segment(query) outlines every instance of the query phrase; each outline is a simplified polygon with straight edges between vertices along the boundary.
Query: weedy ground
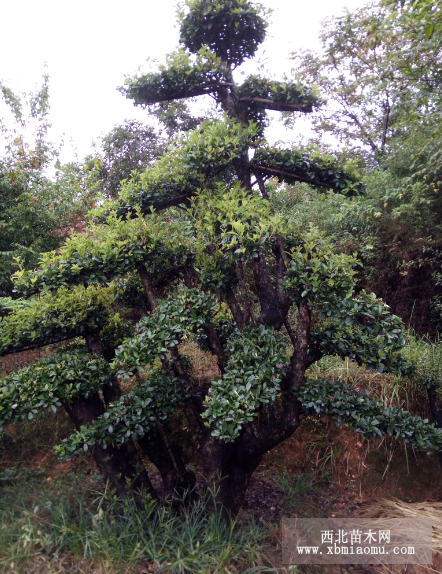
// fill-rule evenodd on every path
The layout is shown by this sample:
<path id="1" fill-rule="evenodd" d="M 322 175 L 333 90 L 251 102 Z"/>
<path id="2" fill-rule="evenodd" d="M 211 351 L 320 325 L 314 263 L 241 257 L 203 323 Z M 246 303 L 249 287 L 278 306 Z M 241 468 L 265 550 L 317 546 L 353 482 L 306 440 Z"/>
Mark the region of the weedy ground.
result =
<path id="1" fill-rule="evenodd" d="M 228 526 L 217 514 L 207 512 L 207 504 L 213 501 L 211 491 L 195 506 L 173 510 L 166 504 L 158 504 L 146 499 L 142 510 L 129 503 L 119 503 L 97 474 L 91 459 L 85 455 L 69 462 L 57 462 L 52 448 L 74 429 L 67 416 L 60 412 L 47 414 L 43 419 L 9 426 L 2 435 L 0 462 L 0 571 L 14 574 L 55 573 L 98 574 L 117 573 L 140 574 L 153 572 L 251 574 L 257 572 L 287 572 L 281 563 L 280 544 L 281 537 L 280 522 L 283 516 L 328 517 L 356 516 L 385 507 L 385 500 L 399 499 L 404 503 L 442 501 L 442 475 L 436 457 L 420 453 L 391 438 L 367 440 L 323 417 L 308 416 L 293 437 L 266 455 L 253 477 L 243 506 L 235 522 Z M 309 377 L 344 380 L 381 398 L 388 405 L 401 406 L 420 416 L 428 416 L 425 398 L 409 382 L 387 375 L 369 372 L 353 363 L 331 357 L 323 360 L 309 372 Z M 421 570 L 402 567 L 390 570 L 376 566 L 300 567 L 289 571 L 310 574 L 350 574 L 442 572 L 442 561 L 435 555 L 433 567 Z M 210 355 L 201 353 L 195 343 L 188 343 L 183 349 L 197 367 L 196 375 L 203 384 L 218 376 L 218 370 Z M 3 363 L 0 367 L 6 371 L 36 360 L 37 356 L 14 356 L 14 365 Z M 186 451 L 190 466 L 196 471 L 200 490 L 207 486 L 198 471 L 199 463 L 189 447 Z M 186 438 L 182 420 L 177 416 L 174 432 Z M 154 485 L 160 485 L 160 478 L 149 465 Z"/>

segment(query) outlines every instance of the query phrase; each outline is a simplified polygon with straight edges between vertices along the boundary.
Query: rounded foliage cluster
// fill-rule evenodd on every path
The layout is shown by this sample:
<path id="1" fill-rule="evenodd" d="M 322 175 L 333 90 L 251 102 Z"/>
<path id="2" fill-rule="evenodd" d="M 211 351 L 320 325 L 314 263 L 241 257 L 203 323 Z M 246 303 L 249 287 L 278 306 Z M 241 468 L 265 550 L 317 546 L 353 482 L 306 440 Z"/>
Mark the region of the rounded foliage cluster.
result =
<path id="1" fill-rule="evenodd" d="M 226 82 L 226 70 L 221 65 L 220 60 L 205 48 L 199 50 L 196 58 L 192 59 L 191 54 L 183 50 L 168 55 L 166 65 L 159 66 L 159 72 L 153 72 L 126 79 L 125 86 L 120 88 L 121 92 L 136 105 L 144 106 L 166 101 L 206 94 L 216 90 L 220 84 Z"/>
<path id="2" fill-rule="evenodd" d="M 255 75 L 249 75 L 239 88 L 239 94 L 241 98 L 256 98 L 270 100 L 276 103 L 285 104 L 290 104 L 299 108 L 299 111 L 312 111 L 312 106 L 317 102 L 317 96 L 314 88 L 310 87 L 294 82 L 281 82 L 265 78 Z M 254 104 L 259 106 L 259 101 Z"/>
<path id="3" fill-rule="evenodd" d="M 330 241 L 325 238 L 323 234 L 313 228 L 301 237 L 298 244 L 291 249 L 287 275 L 283 282 L 284 287 L 296 302 L 312 306 L 332 300 L 341 300 L 352 295 L 354 289 L 356 272 L 354 268 L 358 262 L 353 256 L 342 253 L 337 253 Z"/>
<path id="4" fill-rule="evenodd" d="M 153 364 L 156 359 L 164 359 L 168 349 L 178 344 L 184 335 L 199 328 L 217 312 L 217 303 L 211 295 L 195 289 L 189 289 L 182 284 L 179 290 L 166 300 L 160 302 L 153 315 L 142 318 L 137 325 L 137 332 L 135 336 L 127 340 L 118 348 L 113 365 L 118 371 L 118 375 L 128 379 L 135 372 L 144 370 L 145 366 Z"/>
<path id="5" fill-rule="evenodd" d="M 34 364 L 20 371 L 10 375 L 0 381 L 0 431 L 5 423 L 14 423 L 22 419 L 31 419 L 49 409 L 54 411 L 65 402 L 69 403 L 76 396 L 80 394 L 87 397 L 89 393 L 100 391 L 105 384 L 109 384 L 109 376 L 110 372 L 108 363 L 101 358 L 90 354 L 84 345 L 72 344 L 52 355 L 41 359 Z"/>
<path id="6" fill-rule="evenodd" d="M 37 346 L 43 346 L 56 341 L 64 340 L 89 333 L 98 333 L 108 322 L 110 307 L 114 299 L 114 286 L 106 287 L 92 285 L 86 288 L 82 284 L 70 289 L 61 286 L 55 293 L 45 292 L 41 294 L 40 299 L 32 300 L 29 307 L 20 309 L 4 317 L 0 317 L 0 356 L 13 352 Z"/>
<path id="7" fill-rule="evenodd" d="M 321 355 L 338 355 L 343 358 L 348 357 L 361 364 L 365 364 L 369 369 L 396 373 L 404 375 L 410 371 L 410 366 L 403 354 L 405 339 L 402 320 L 389 312 L 389 307 L 376 297 L 374 293 L 368 294 L 363 289 L 358 296 L 342 299 L 325 301 L 318 309 L 319 321 L 317 326 L 311 335 L 311 347 Z"/>
<path id="8" fill-rule="evenodd" d="M 184 203 L 200 189 L 208 187 L 213 176 L 219 175 L 223 170 L 228 169 L 232 161 L 240 157 L 251 144 L 257 130 L 255 125 L 244 126 L 225 115 L 223 121 L 216 120 L 202 122 L 198 128 L 171 142 L 166 152 L 153 167 L 149 168 L 136 179 L 126 183 L 122 188 L 117 212 L 121 215 L 139 206 L 145 213 L 152 206 L 159 208 L 170 206 L 176 197 L 177 203 Z"/>
<path id="9" fill-rule="evenodd" d="M 81 284 L 88 285 L 105 284 L 115 277 L 124 275 L 133 270 L 136 264 L 146 260 L 151 252 L 158 248 L 161 224 L 154 216 L 138 217 L 131 220 L 121 220 L 112 213 L 108 217 L 106 225 L 90 225 L 83 233 L 73 233 L 59 250 L 42 254 L 40 260 L 40 268 L 35 270 L 22 269 L 16 272 L 13 277 L 16 290 L 27 294 L 47 289 L 53 291 L 62 286 Z"/>
<path id="10" fill-rule="evenodd" d="M 276 176 L 282 181 L 292 183 L 294 178 L 305 181 L 314 186 L 326 187 L 349 196 L 362 193 L 364 187 L 359 177 L 349 171 L 342 168 L 334 157 L 323 155 L 318 156 L 296 149 L 281 149 L 276 147 L 268 148 L 261 147 L 254 155 L 252 167 L 258 167 L 262 169 L 262 173 L 266 173 L 271 176 Z"/>
<path id="11" fill-rule="evenodd" d="M 233 255 L 235 259 L 250 261 L 258 255 L 260 249 L 270 248 L 278 228 L 279 218 L 271 214 L 271 207 L 268 201 L 257 194 L 252 194 L 243 189 L 239 184 L 233 186 L 229 189 L 221 183 L 218 187 L 218 193 L 210 196 L 200 194 L 196 196 L 192 202 L 192 212 L 197 239 L 197 249 L 205 251 L 208 241 L 219 253 Z"/>
<path id="12" fill-rule="evenodd" d="M 213 426 L 212 436 L 229 441 L 234 440 L 238 435 L 243 425 L 253 420 L 259 407 L 263 404 L 273 403 L 280 390 L 280 385 L 284 371 L 284 366 L 287 361 L 286 345 L 283 341 L 281 335 L 272 328 L 261 325 L 257 328 L 247 327 L 241 332 L 235 332 L 226 344 L 231 356 L 222 380 L 213 381 L 205 402 L 207 408 L 204 415 Z"/>
<path id="13" fill-rule="evenodd" d="M 245 60 L 254 56 L 258 47 L 265 39 L 267 24 L 265 17 L 265 12 L 262 6 L 245 0 L 189 0 L 185 3 L 189 9 L 188 13 L 181 16 L 180 42 L 192 52 L 197 53 L 203 46 L 207 46 L 230 65 L 237 66 Z"/>

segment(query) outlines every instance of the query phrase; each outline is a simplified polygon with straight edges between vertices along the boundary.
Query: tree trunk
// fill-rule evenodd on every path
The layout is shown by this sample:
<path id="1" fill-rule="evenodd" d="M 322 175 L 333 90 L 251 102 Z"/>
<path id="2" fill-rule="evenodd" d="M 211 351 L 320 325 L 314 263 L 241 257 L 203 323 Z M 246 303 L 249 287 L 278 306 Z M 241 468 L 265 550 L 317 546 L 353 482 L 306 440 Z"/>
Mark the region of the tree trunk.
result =
<path id="1" fill-rule="evenodd" d="M 104 480 L 109 480 L 120 498 L 128 498 L 143 487 L 153 498 L 158 497 L 142 464 L 137 468 L 137 460 L 135 444 L 125 444 L 118 448 L 108 445 L 105 450 L 97 442 L 91 449 L 91 453 Z M 64 405 L 66 411 L 74 423 L 77 430 L 82 426 L 88 426 L 101 415 L 105 412 L 103 403 L 98 393 L 91 393 L 87 399 L 81 396 L 75 397 L 71 403 Z"/>
<path id="2" fill-rule="evenodd" d="M 262 460 L 262 455 L 255 452 L 249 453 L 244 447 L 247 442 L 242 435 L 231 443 L 225 443 L 213 437 L 208 433 L 205 438 L 201 450 L 203 465 L 203 473 L 206 478 L 213 482 L 216 505 L 226 517 L 233 518 L 237 515 L 244 501 L 245 495 L 252 475 Z"/>
<path id="3" fill-rule="evenodd" d="M 165 495 L 174 498 L 186 495 L 186 499 L 193 499 L 195 495 L 194 489 L 196 482 L 195 474 L 192 471 L 186 470 L 182 457 L 182 446 L 175 444 L 169 444 L 164 439 L 160 432 L 157 430 L 148 436 L 138 439 L 138 443 L 144 452 L 160 473 L 164 487 Z"/>
<path id="4" fill-rule="evenodd" d="M 219 480 L 217 483 L 218 491 L 216 497 L 217 502 L 223 511 L 233 518 L 237 516 L 244 501 L 246 492 L 252 475 L 261 462 L 262 456 L 255 457 L 249 460 L 245 461 L 238 458 L 237 453 L 233 452 L 230 457 L 226 457 L 224 463 L 219 470 Z"/>
<path id="5" fill-rule="evenodd" d="M 261 411 L 263 416 L 257 428 L 256 422 L 247 423 L 243 428 L 240 434 L 233 442 L 227 443 L 216 438 L 211 435 L 211 430 L 207 429 L 199 450 L 203 463 L 203 473 L 206 478 L 215 481 L 215 486 L 217 490 L 216 499 L 217 504 L 222 507 L 226 516 L 235 517 L 243 504 L 246 492 L 252 475 L 261 462 L 263 455 L 291 436 L 300 425 L 300 417 L 302 410 L 302 406 L 292 389 L 283 392 L 279 401 Z M 290 381 L 293 377 L 292 373 L 288 373 L 286 378 Z"/>
<path id="6" fill-rule="evenodd" d="M 227 285 L 223 291 L 226 298 L 227 303 L 232 313 L 234 319 L 238 328 L 241 329 L 244 327 L 245 323 L 242 312 L 238 303 L 236 299 L 235 295 L 231 286 Z"/>
<path id="7" fill-rule="evenodd" d="M 202 326 L 202 328 L 207 338 L 210 350 L 217 358 L 217 363 L 220 370 L 222 375 L 223 374 L 227 365 L 227 359 L 226 354 L 222 346 L 217 334 L 214 329 L 212 324 L 207 323 Z"/>
<path id="8" fill-rule="evenodd" d="M 260 314 L 256 322 L 269 326 L 273 326 L 276 330 L 280 329 L 284 322 L 288 309 L 282 310 L 276 289 L 272 284 L 268 268 L 263 254 L 259 253 L 254 259 L 252 263 L 252 267 L 254 279 L 260 302 Z"/>
<path id="9" fill-rule="evenodd" d="M 121 396 L 121 388 L 118 380 L 116 376 L 112 375 L 108 384 L 103 385 L 103 396 L 105 401 L 106 407 L 112 402 L 118 400 Z M 100 338 L 97 334 L 87 333 L 86 332 L 85 337 L 86 342 L 89 352 L 98 356 L 104 358 L 103 348 L 102 343 Z"/>

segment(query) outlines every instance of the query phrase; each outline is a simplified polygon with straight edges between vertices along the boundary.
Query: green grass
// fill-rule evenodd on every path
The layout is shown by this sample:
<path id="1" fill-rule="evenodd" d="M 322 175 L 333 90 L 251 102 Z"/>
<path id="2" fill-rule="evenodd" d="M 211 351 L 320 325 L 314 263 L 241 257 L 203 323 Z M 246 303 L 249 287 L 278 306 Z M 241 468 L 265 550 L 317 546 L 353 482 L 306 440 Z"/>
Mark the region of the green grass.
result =
<path id="1" fill-rule="evenodd" d="M 144 509 L 137 508 L 134 503 L 117 501 L 107 489 L 102 493 L 95 492 L 92 480 L 72 474 L 55 480 L 50 486 L 42 475 L 29 475 L 13 484 L 2 486 L 0 505 L 0 572 L 28 572 L 28 566 L 34 564 L 39 557 L 46 556 L 47 564 L 42 572 L 50 572 L 49 565 L 66 556 L 78 561 L 86 560 L 99 561 L 107 567 L 101 572 L 137 572 L 136 566 L 148 562 L 153 572 L 187 573 L 198 574 L 270 571 L 260 565 L 260 553 L 266 537 L 266 530 L 251 520 L 239 528 L 235 521 L 229 523 L 221 517 L 220 512 L 207 512 L 207 500 L 203 500 L 192 507 L 176 509 L 146 499 Z"/>
<path id="2" fill-rule="evenodd" d="M 285 470 L 280 474 L 273 476 L 273 480 L 276 484 L 281 492 L 285 495 L 287 504 L 290 509 L 298 505 L 301 499 L 312 492 L 314 488 L 315 481 L 312 473 L 301 474 L 297 476 L 292 476 Z"/>

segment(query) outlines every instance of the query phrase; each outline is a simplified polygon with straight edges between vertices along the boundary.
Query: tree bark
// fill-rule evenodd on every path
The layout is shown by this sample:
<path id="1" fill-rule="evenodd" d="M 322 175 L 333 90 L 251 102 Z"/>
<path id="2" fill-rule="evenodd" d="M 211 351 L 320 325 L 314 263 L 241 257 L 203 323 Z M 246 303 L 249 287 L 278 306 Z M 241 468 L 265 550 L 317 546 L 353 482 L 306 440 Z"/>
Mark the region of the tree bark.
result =
<path id="1" fill-rule="evenodd" d="M 301 111 L 305 113 L 309 113 L 313 111 L 312 105 L 304 107 L 300 107 L 299 105 L 295 104 L 280 102 L 276 102 L 273 100 L 251 97 L 240 98 L 240 102 L 255 103 L 260 107 L 267 109 L 284 112 L 285 111 Z"/>
<path id="2" fill-rule="evenodd" d="M 278 331 L 284 323 L 286 313 L 280 306 L 280 302 L 276 288 L 272 284 L 264 255 L 261 253 L 252 261 L 252 267 L 255 283 L 259 297 L 261 310 L 257 322 L 268 326 L 272 326 Z"/>
<path id="3" fill-rule="evenodd" d="M 118 379 L 115 375 L 111 375 L 109 383 L 103 386 L 103 395 L 106 407 L 108 407 L 111 402 L 114 402 L 121 397 L 121 388 Z M 89 352 L 98 356 L 104 358 L 102 343 L 100 338 L 97 334 L 87 333 L 84 335 Z"/>
<path id="4" fill-rule="evenodd" d="M 230 309 L 237 326 L 240 330 L 244 327 L 245 323 L 243 315 L 240 307 L 237 301 L 233 290 L 230 285 L 227 285 L 224 291 L 225 296 Z"/>
<path id="5" fill-rule="evenodd" d="M 178 495 L 180 497 L 187 492 L 186 496 L 191 498 L 195 496 L 194 489 L 196 482 L 194 473 L 186 469 L 181 455 L 182 447 L 176 444 L 169 445 L 162 429 L 161 424 L 158 420 L 155 432 L 138 440 L 139 445 L 160 473 L 166 493 L 174 498 Z M 177 346 L 169 349 L 173 362 L 173 370 L 166 357 L 162 362 L 165 372 L 170 376 L 178 375 L 190 387 L 192 383 L 188 374 L 185 370 Z M 144 264 L 138 264 L 137 268 L 150 304 L 154 314 L 158 305 L 155 292 L 148 273 Z M 188 285 L 191 280 L 185 273 L 185 280 Z"/>
<path id="6" fill-rule="evenodd" d="M 257 325 L 251 311 L 247 290 L 247 287 L 245 279 L 244 270 L 243 264 L 241 260 L 236 261 L 236 267 L 239 285 L 240 301 L 243 309 L 243 313 L 245 324 L 251 323 Z"/>
<path id="7" fill-rule="evenodd" d="M 217 504 L 223 513 L 230 518 L 236 517 L 240 510 L 244 502 L 245 496 L 253 473 L 261 462 L 262 456 L 251 457 L 246 460 L 240 458 L 236 449 L 232 449 L 229 453 L 228 451 L 218 470 L 216 485 L 217 490 L 216 499 Z"/>
<path id="8" fill-rule="evenodd" d="M 210 434 L 210 429 L 207 429 L 199 450 L 203 463 L 203 474 L 215 483 L 216 499 L 218 506 L 222 507 L 226 516 L 234 517 L 239 511 L 244 501 L 245 495 L 252 475 L 261 462 L 263 455 L 288 438 L 297 430 L 301 421 L 302 406 L 293 390 L 289 390 L 282 393 L 281 399 L 263 411 L 267 416 L 267 421 L 258 428 L 255 421 L 245 425 L 240 434 L 233 442 L 229 443 L 221 441 Z M 288 380 L 292 379 L 290 371 L 285 375 Z"/>
<path id="9" fill-rule="evenodd" d="M 227 359 L 226 354 L 216 332 L 213 327 L 210 323 L 205 323 L 202 328 L 207 338 L 210 349 L 217 358 L 217 363 L 222 375 L 224 373 L 227 363 Z"/>
<path id="10" fill-rule="evenodd" d="M 104 480 L 109 480 L 120 498 L 128 498 L 134 495 L 138 489 L 144 488 L 153 498 L 157 496 L 148 476 L 142 464 L 137 470 L 137 461 L 131 446 L 135 449 L 135 445 L 122 445 L 119 449 L 109 444 L 105 450 L 97 442 L 91 449 L 91 453 Z M 73 399 L 71 403 L 64 405 L 66 411 L 74 423 L 77 430 L 82 426 L 88 426 L 106 411 L 98 393 L 90 393 L 88 397 L 78 396 Z"/>
<path id="11" fill-rule="evenodd" d="M 280 175 L 286 178 L 307 183 L 321 187 L 329 189 L 333 189 L 333 186 L 331 184 L 320 182 L 316 180 L 298 176 L 292 173 L 283 171 L 279 169 L 271 168 L 267 166 L 262 166 L 254 164 L 251 166 L 254 170 L 258 169 L 267 175 Z"/>
<path id="12" fill-rule="evenodd" d="M 136 267 L 143 285 L 145 292 L 150 304 L 153 312 L 157 306 L 157 301 L 153 287 L 151 282 L 146 268 L 144 264 L 140 263 L 136 265 Z"/>
<path id="13" fill-rule="evenodd" d="M 194 489 L 196 482 L 195 474 L 191 471 L 186 469 L 182 457 L 182 447 L 174 443 L 169 445 L 157 428 L 153 433 L 138 440 L 139 445 L 160 473 L 165 491 L 165 495 L 173 498 L 180 497 L 184 495 L 191 499 L 195 497 Z"/>
<path id="14" fill-rule="evenodd" d="M 310 333 L 310 311 L 306 305 L 300 305 L 298 311 L 298 321 L 296 329 L 294 351 L 291 358 L 291 366 L 292 372 L 290 386 L 299 388 L 303 383 L 306 367 L 307 369 L 309 335 Z"/>

